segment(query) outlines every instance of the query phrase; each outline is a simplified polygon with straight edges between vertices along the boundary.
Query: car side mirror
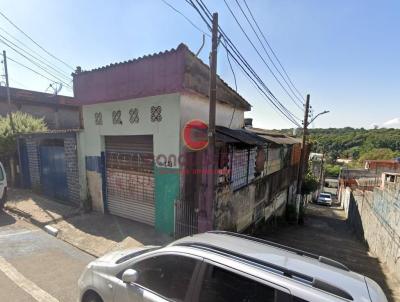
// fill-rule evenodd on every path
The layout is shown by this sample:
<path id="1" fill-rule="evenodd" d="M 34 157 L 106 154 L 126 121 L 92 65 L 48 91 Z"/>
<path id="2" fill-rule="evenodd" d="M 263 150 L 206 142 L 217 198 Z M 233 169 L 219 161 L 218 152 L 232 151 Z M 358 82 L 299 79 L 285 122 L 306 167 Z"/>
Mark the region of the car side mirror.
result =
<path id="1" fill-rule="evenodd" d="M 122 276 L 122 281 L 129 284 L 134 283 L 137 281 L 139 276 L 137 271 L 133 269 L 129 269 L 125 270 Z"/>

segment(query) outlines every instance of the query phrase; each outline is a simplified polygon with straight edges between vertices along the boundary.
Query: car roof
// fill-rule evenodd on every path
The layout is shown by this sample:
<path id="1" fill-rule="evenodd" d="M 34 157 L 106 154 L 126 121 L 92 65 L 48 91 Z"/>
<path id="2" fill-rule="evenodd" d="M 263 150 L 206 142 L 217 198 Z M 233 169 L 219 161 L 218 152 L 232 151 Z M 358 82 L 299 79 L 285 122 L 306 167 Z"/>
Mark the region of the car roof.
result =
<path id="1" fill-rule="evenodd" d="M 350 295 L 356 301 L 370 301 L 369 295 L 364 276 L 356 273 L 349 270 L 343 265 L 330 259 L 297 250 L 274 243 L 261 240 L 251 237 L 234 233 L 226 232 L 209 232 L 183 238 L 171 243 L 170 246 L 191 246 L 194 248 L 202 248 L 217 252 L 225 251 L 224 256 L 231 254 L 236 259 L 242 257 L 243 261 L 251 259 L 259 263 L 271 264 L 272 269 L 277 268 L 282 268 L 284 276 L 287 272 L 296 274 L 304 279 L 308 277 L 313 280 L 327 284 Z M 330 293 L 336 294 L 334 289 Z"/>

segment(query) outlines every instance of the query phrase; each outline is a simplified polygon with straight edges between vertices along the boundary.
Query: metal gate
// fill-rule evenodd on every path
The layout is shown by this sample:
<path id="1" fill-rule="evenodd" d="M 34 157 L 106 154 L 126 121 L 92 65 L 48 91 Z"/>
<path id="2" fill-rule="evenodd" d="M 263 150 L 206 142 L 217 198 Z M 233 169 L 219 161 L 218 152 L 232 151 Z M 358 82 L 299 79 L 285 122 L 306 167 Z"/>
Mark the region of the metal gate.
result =
<path id="1" fill-rule="evenodd" d="M 174 235 L 175 239 L 199 233 L 198 232 L 198 208 L 194 208 L 191 204 L 182 200 L 176 200 L 175 203 L 174 215 L 175 217 L 175 226 Z"/>
<path id="2" fill-rule="evenodd" d="M 155 221 L 154 184 L 154 167 L 153 144 L 153 137 L 148 135 L 138 135 L 136 136 L 109 136 L 105 138 L 106 152 L 106 177 L 107 199 L 107 206 L 110 213 L 119 216 L 152 225 L 154 225 Z"/>
<path id="3" fill-rule="evenodd" d="M 44 194 L 49 197 L 64 201 L 68 201 L 68 189 L 66 171 L 66 167 L 63 140 L 50 140 L 40 147 L 41 187 Z"/>
<path id="4" fill-rule="evenodd" d="M 198 233 L 198 226 L 199 198 L 202 188 L 202 174 L 198 173 L 185 173 L 184 180 L 184 189 L 180 200 L 175 201 L 174 214 L 175 223 L 174 236 L 177 239 L 186 236 Z M 202 162 L 204 154 L 201 150 L 194 152 L 186 152 L 185 159 L 186 164 L 185 168 L 189 171 L 203 166 Z"/>

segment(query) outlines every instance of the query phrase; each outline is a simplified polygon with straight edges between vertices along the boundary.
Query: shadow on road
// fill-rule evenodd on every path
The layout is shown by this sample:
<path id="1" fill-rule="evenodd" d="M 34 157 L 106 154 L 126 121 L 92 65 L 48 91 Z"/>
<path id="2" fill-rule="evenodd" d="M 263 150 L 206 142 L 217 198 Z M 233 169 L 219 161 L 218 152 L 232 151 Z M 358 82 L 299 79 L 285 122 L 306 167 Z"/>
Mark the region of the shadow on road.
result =
<path id="1" fill-rule="evenodd" d="M 0 210 L 0 227 L 1 227 L 13 224 L 16 222 L 16 219 L 3 210 L 1 208 Z"/>
<path id="2" fill-rule="evenodd" d="M 388 277 L 389 275 L 387 268 L 375 257 L 371 256 L 368 252 L 368 247 L 363 242 L 359 241 L 346 222 L 345 211 L 337 207 L 330 207 L 312 204 L 308 204 L 306 211 L 304 225 L 293 225 L 282 223 L 276 226 L 265 228 L 255 236 L 260 237 L 316 254 L 331 258 L 344 264 L 354 271 L 367 276 L 376 281 L 382 288 L 390 301 L 397 301 L 399 284 L 396 280 Z"/>

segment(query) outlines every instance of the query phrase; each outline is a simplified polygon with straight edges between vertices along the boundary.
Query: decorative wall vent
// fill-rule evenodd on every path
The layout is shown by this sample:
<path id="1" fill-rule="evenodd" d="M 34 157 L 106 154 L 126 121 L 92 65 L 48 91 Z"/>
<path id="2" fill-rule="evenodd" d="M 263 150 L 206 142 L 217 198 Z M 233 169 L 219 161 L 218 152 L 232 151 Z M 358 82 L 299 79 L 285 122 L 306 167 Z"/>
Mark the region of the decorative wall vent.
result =
<path id="1" fill-rule="evenodd" d="M 112 118 L 113 124 L 118 124 L 122 125 L 121 114 L 121 110 L 116 110 L 112 112 Z"/>
<path id="2" fill-rule="evenodd" d="M 152 106 L 151 109 L 151 121 L 154 122 L 161 122 L 162 118 L 161 111 L 162 113 L 162 107 L 160 106 Z"/>
<path id="3" fill-rule="evenodd" d="M 103 125 L 102 117 L 102 113 L 100 112 L 95 112 L 94 117 L 95 115 L 95 124 L 98 125 Z"/>
<path id="4" fill-rule="evenodd" d="M 129 120 L 131 124 L 135 123 L 139 123 L 139 118 L 138 109 L 136 108 L 132 109 L 130 109 L 129 112 Z"/>

